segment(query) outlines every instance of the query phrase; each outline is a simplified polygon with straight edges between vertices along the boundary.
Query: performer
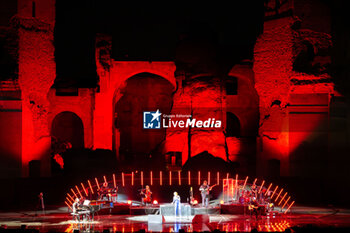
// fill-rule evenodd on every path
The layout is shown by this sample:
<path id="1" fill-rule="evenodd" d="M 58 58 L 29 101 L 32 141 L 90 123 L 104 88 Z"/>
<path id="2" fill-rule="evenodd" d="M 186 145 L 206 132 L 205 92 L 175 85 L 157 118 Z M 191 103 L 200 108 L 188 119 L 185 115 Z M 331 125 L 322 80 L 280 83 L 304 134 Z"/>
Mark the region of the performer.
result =
<path id="1" fill-rule="evenodd" d="M 206 180 L 205 179 L 203 183 L 200 187 L 199 190 L 201 191 L 202 203 L 202 207 L 206 207 L 207 208 L 209 204 L 209 200 L 210 196 L 209 198 L 210 190 L 211 190 L 213 186 L 211 188 L 208 184 Z"/>
<path id="2" fill-rule="evenodd" d="M 41 192 L 38 196 L 38 200 L 37 209 L 40 210 L 45 211 L 45 207 L 44 202 L 43 193 Z"/>
<path id="3" fill-rule="evenodd" d="M 246 200 L 246 194 L 244 190 L 243 190 L 239 199 L 239 203 L 241 204 L 245 204 Z"/>
<path id="4" fill-rule="evenodd" d="M 145 205 L 151 203 L 151 199 L 152 193 L 150 189 L 149 185 L 146 185 L 145 189 L 142 189 L 140 194 L 143 195 L 142 200 L 141 198 L 142 202 L 142 205 Z"/>
<path id="5" fill-rule="evenodd" d="M 108 186 L 108 182 L 104 182 L 102 187 L 98 190 L 99 196 L 99 200 L 102 200 L 106 197 L 108 200 L 108 192 L 109 188 Z"/>
<path id="6" fill-rule="evenodd" d="M 112 202 L 115 203 L 117 202 L 118 194 L 118 186 L 115 186 L 117 187 L 112 189 L 110 194 L 109 195 Z"/>
<path id="7" fill-rule="evenodd" d="M 174 192 L 173 200 L 172 204 L 174 205 L 175 212 L 175 216 L 177 216 L 181 214 L 181 199 L 177 192 Z"/>
<path id="8" fill-rule="evenodd" d="M 254 183 L 251 188 L 251 194 L 253 199 L 254 196 L 256 200 L 258 196 L 257 197 L 258 193 L 258 190 L 256 185 Z"/>
<path id="9" fill-rule="evenodd" d="M 258 219 L 259 205 L 259 204 L 256 198 L 254 197 L 253 197 L 251 202 L 250 203 L 248 207 L 252 216 L 254 214 L 256 215 L 256 219 Z"/>
<path id="10" fill-rule="evenodd" d="M 268 214 L 274 210 L 274 203 L 272 202 L 271 195 L 272 192 L 270 190 L 266 195 L 265 199 L 266 209 L 267 214 Z"/>
<path id="11" fill-rule="evenodd" d="M 73 213 L 75 214 L 80 210 L 80 206 L 81 206 L 79 198 L 76 198 L 72 206 Z"/>
<path id="12" fill-rule="evenodd" d="M 190 205 L 194 205 L 194 198 L 193 191 L 193 187 L 190 187 L 189 196 L 189 201 Z"/>

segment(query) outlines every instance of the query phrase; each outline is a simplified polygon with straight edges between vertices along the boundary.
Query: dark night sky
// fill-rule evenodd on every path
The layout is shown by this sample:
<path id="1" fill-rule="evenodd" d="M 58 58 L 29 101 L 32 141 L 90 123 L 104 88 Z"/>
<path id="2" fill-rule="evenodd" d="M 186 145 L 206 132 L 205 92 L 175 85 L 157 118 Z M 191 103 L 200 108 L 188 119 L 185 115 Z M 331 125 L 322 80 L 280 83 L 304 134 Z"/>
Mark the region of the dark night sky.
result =
<path id="1" fill-rule="evenodd" d="M 214 64 L 223 72 L 227 72 L 230 67 L 239 60 L 252 57 L 252 49 L 256 38 L 262 29 L 263 7 L 262 1 L 243 1 L 228 5 L 209 3 L 193 4 L 176 2 L 171 5 L 167 4 L 140 3 L 124 4 L 111 4 L 112 1 L 95 1 L 91 0 L 76 1 L 61 0 L 57 1 L 55 38 L 57 70 L 57 81 L 66 85 L 95 86 L 96 78 L 94 56 L 94 44 L 95 34 L 100 32 L 113 35 L 113 57 L 117 60 L 140 60 L 155 61 L 174 60 L 178 63 L 193 63 Z"/>

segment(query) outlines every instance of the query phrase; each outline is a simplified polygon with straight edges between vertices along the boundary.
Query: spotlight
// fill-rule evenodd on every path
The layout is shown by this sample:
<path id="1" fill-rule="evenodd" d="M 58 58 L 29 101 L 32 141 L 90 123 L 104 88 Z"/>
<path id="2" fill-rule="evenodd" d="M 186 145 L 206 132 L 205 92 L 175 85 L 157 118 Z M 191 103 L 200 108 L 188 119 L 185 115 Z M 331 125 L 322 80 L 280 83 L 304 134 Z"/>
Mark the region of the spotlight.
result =
<path id="1" fill-rule="evenodd" d="M 222 200 L 221 199 L 220 204 L 224 204 L 224 201 Z"/>
<path id="2" fill-rule="evenodd" d="M 197 205 L 198 203 L 197 199 L 196 201 L 195 199 L 193 202 L 194 205 Z"/>
<path id="3" fill-rule="evenodd" d="M 133 203 L 131 202 L 133 201 L 129 200 L 128 199 L 127 204 L 131 205 Z"/>
<path id="4" fill-rule="evenodd" d="M 154 200 L 153 203 L 154 205 L 158 205 L 158 201 L 156 200 Z"/>

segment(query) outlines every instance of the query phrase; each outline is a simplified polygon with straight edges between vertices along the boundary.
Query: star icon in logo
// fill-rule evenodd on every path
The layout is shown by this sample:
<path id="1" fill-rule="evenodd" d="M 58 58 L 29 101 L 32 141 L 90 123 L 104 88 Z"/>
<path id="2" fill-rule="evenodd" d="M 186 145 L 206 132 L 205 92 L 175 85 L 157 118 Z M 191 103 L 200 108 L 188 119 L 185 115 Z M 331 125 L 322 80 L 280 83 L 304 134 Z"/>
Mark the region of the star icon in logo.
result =
<path id="1" fill-rule="evenodd" d="M 152 123 L 155 119 L 159 119 L 157 118 L 162 114 L 159 112 L 159 108 L 156 112 L 151 114 L 153 117 L 151 121 Z"/>

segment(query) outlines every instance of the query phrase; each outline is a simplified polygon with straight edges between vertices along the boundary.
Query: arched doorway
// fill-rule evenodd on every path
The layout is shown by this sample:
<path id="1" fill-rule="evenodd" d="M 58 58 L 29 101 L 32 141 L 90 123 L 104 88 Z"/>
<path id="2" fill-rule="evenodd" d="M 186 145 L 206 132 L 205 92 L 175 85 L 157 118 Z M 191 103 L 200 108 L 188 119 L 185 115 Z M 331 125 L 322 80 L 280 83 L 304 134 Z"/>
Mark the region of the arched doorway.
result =
<path id="1" fill-rule="evenodd" d="M 148 111 L 155 111 L 159 110 L 162 114 L 169 114 L 172 106 L 172 95 L 174 87 L 169 81 L 159 76 L 148 73 L 141 73 L 131 77 L 127 80 L 124 88 L 120 90 L 121 98 L 114 100 L 114 149 L 119 152 L 119 158 L 131 165 L 133 163 L 134 165 L 141 164 L 144 160 L 149 161 L 149 157 L 156 156 L 156 149 L 163 141 L 165 137 L 165 129 L 143 129 L 143 112 Z"/>
<path id="2" fill-rule="evenodd" d="M 52 123 L 51 131 L 51 135 L 53 139 L 63 143 L 68 143 L 70 144 L 72 148 L 83 148 L 84 146 L 84 132 L 83 123 L 82 121 L 75 113 L 66 111 L 67 112 L 62 112 L 57 115 L 56 116 L 53 120 Z"/>
<path id="3" fill-rule="evenodd" d="M 51 169 L 52 175 L 60 174 L 66 166 L 67 158 L 64 159 L 63 154 L 69 149 L 80 149 L 84 148 L 84 129 L 82 120 L 78 117 L 75 113 L 66 111 L 60 113 L 53 119 L 51 127 Z"/>
<path id="4" fill-rule="evenodd" d="M 226 133 L 226 137 L 240 137 L 241 135 L 241 129 L 240 122 L 236 115 L 230 112 L 227 112 L 226 115 L 226 130 L 225 128 Z"/>

